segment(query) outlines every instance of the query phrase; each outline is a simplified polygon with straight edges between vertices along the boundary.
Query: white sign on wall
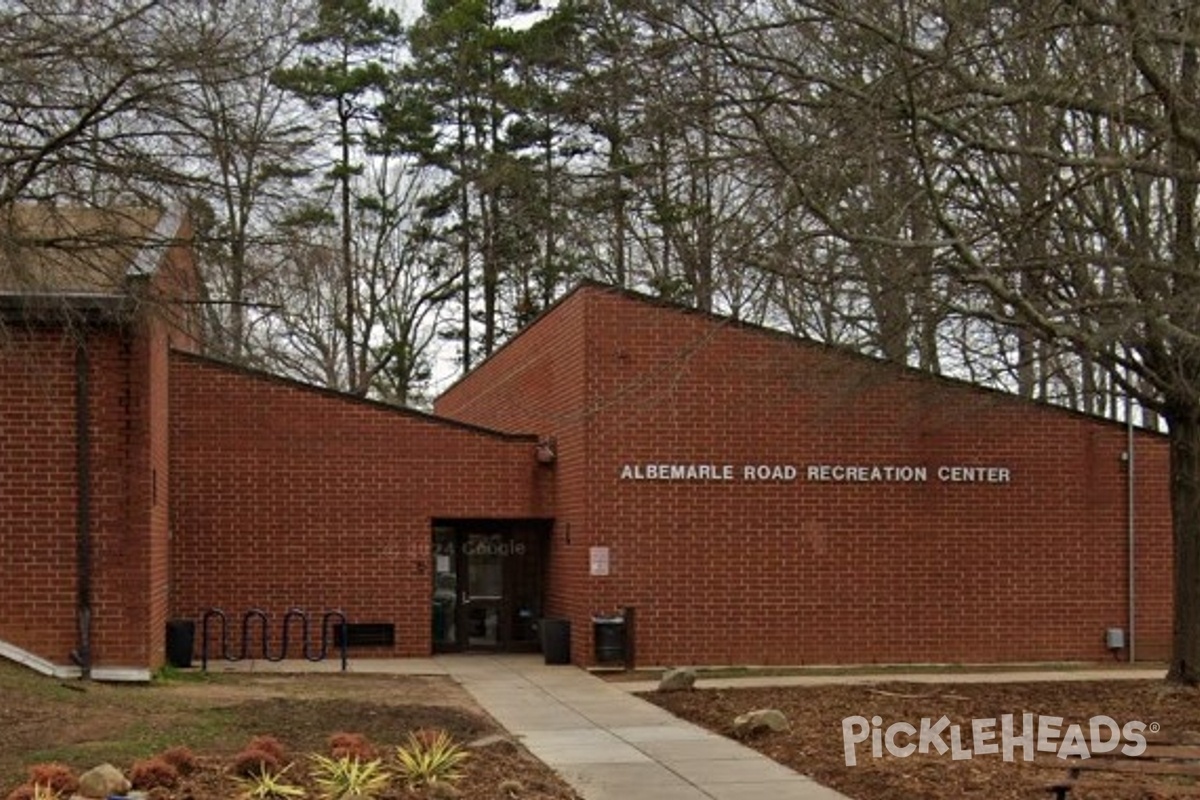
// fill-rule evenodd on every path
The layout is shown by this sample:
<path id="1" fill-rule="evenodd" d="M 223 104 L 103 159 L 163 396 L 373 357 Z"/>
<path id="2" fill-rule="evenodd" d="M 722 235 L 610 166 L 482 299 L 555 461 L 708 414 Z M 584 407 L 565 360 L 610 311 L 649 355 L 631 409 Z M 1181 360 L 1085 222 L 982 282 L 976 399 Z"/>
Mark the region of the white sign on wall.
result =
<path id="1" fill-rule="evenodd" d="M 594 546 L 589 549 L 589 554 L 590 576 L 608 576 L 610 571 L 610 551 L 608 547 L 604 546 Z"/>

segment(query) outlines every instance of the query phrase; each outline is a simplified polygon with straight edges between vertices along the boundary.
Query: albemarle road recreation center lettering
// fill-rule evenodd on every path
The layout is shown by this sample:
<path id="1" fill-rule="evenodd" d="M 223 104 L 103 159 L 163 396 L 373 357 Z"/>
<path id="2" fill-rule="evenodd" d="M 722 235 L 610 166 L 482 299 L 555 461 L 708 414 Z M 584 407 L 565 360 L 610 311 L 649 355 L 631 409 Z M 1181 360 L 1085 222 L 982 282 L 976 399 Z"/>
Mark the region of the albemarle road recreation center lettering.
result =
<path id="1" fill-rule="evenodd" d="M 663 463 L 628 463 L 621 466 L 620 479 L 636 481 L 791 482 L 801 477 L 808 482 L 915 483 L 929 482 L 932 476 L 935 481 L 945 483 L 972 483 L 1009 484 L 1012 479 L 1011 468 L 991 465 L 882 465 L 814 464 L 800 468 L 792 464 L 749 464 L 737 466 L 729 464 Z"/>

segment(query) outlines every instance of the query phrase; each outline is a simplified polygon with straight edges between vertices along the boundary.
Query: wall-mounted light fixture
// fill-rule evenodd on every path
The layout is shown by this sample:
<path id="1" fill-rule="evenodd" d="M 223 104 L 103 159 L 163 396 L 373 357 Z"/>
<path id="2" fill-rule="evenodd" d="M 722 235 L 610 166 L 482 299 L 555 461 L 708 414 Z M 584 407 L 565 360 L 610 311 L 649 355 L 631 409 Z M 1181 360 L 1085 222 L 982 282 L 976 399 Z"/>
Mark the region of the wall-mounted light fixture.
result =
<path id="1" fill-rule="evenodd" d="M 556 439 L 553 437 L 545 437 L 540 439 L 536 447 L 536 457 L 538 462 L 542 464 L 553 464 L 557 456 Z"/>

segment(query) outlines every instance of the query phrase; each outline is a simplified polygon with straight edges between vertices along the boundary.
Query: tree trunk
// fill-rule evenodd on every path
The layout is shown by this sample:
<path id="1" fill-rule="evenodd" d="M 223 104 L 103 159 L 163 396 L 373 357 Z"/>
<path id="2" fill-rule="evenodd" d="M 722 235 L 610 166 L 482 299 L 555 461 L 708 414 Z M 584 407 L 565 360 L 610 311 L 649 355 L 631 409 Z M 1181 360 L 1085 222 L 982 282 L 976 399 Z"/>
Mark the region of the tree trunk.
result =
<path id="1" fill-rule="evenodd" d="M 461 97 L 455 105 L 457 131 L 456 150 L 458 173 L 460 183 L 458 200 L 460 223 L 459 254 L 461 266 L 461 279 L 462 327 L 460 339 L 462 348 L 461 365 L 463 374 L 469 372 L 472 366 L 471 301 L 471 292 L 472 280 L 471 270 L 470 177 L 468 173 L 467 154 L 467 120 Z"/>
<path id="2" fill-rule="evenodd" d="M 1185 392 L 1168 402 L 1166 414 L 1171 448 L 1171 496 L 1175 553 L 1175 611 L 1173 653 L 1167 680 L 1193 685 L 1200 683 L 1200 405 L 1193 392 Z M 1176 270 L 1172 290 L 1175 297 L 1196 297 L 1200 270 L 1196 242 L 1197 165 L 1200 160 L 1192 146 L 1176 137 L 1172 143 L 1172 159 L 1180 174 L 1174 183 L 1174 202 L 1175 224 L 1173 250 Z M 1196 82 L 1200 74 L 1200 62 L 1196 46 L 1188 44 L 1183 47 L 1180 69 L 1180 98 L 1178 112 L 1187 124 L 1196 119 Z M 1200 373 L 1200 356 L 1188 343 L 1176 342 L 1171 368 L 1191 380 Z M 1195 330 L 1194 302 L 1174 320 L 1189 330 Z M 1189 16 L 1187 30 L 1195 31 Z"/>
<path id="3" fill-rule="evenodd" d="M 355 285 L 352 258 L 351 192 L 350 179 L 350 111 L 343 100 L 339 97 L 338 104 L 341 143 L 340 163 L 341 265 L 344 296 L 344 324 L 343 331 L 346 361 L 347 391 L 365 395 L 365 387 L 358 386 L 358 378 L 355 343 Z"/>
<path id="4" fill-rule="evenodd" d="M 1193 685 L 1200 684 L 1200 407 L 1193 406 L 1180 412 L 1168 411 L 1171 473 L 1171 497 L 1175 554 L 1175 613 L 1173 651 L 1167 680 Z"/>

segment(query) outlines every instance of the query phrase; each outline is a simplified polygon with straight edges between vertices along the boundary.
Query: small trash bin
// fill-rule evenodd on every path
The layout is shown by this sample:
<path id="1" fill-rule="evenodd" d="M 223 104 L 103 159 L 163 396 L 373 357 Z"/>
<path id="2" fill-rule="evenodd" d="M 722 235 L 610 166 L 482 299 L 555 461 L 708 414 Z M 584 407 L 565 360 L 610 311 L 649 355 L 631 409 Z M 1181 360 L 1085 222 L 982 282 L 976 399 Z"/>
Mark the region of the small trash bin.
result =
<path id="1" fill-rule="evenodd" d="M 433 642 L 440 643 L 445 640 L 446 632 L 446 609 L 443 604 L 435 600 L 432 605 L 432 634 Z"/>
<path id="2" fill-rule="evenodd" d="M 594 633 L 594 653 L 597 664 L 625 663 L 627 658 L 626 651 L 626 622 L 623 615 L 613 615 L 611 616 L 596 616 L 592 617 Z"/>
<path id="3" fill-rule="evenodd" d="M 195 631 L 195 621 L 188 619 L 167 620 L 166 627 L 166 655 L 167 661 L 172 667 L 181 668 L 188 668 L 192 666 Z"/>
<path id="4" fill-rule="evenodd" d="M 545 663 L 560 665 L 571 663 L 571 634 L 570 621 L 566 619 L 543 618 L 540 625 L 542 648 Z"/>

